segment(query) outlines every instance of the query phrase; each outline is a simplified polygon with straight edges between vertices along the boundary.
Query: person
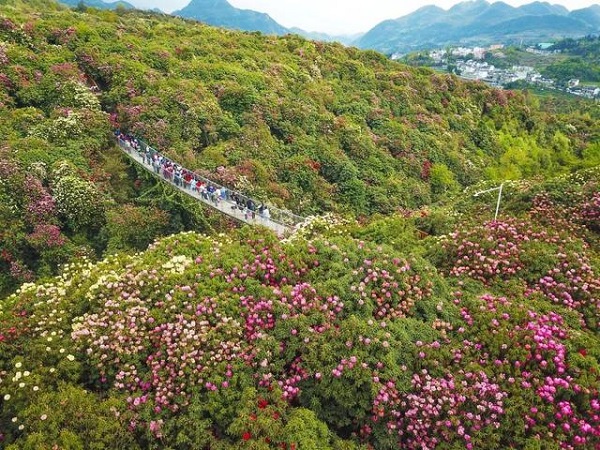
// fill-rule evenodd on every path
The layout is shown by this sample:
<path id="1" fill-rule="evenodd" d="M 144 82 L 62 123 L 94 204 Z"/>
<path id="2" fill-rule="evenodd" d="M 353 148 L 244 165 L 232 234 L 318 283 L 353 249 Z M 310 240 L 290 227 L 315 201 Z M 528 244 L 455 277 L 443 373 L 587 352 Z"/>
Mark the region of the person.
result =
<path id="1" fill-rule="evenodd" d="M 191 180 L 191 176 L 188 170 L 186 169 L 184 169 L 182 173 L 183 173 L 183 185 L 184 189 L 189 189 L 190 187 Z"/>
<path id="2" fill-rule="evenodd" d="M 246 203 L 247 208 L 250 212 L 252 219 L 255 219 L 256 213 L 256 206 L 252 199 L 248 199 L 247 204 Z"/>
<path id="3" fill-rule="evenodd" d="M 265 219 L 270 219 L 270 212 L 267 206 L 265 206 L 263 211 L 263 215 Z"/>
<path id="4" fill-rule="evenodd" d="M 174 182 L 176 186 L 180 186 L 181 182 L 181 170 L 179 165 L 176 165 L 174 171 Z"/>

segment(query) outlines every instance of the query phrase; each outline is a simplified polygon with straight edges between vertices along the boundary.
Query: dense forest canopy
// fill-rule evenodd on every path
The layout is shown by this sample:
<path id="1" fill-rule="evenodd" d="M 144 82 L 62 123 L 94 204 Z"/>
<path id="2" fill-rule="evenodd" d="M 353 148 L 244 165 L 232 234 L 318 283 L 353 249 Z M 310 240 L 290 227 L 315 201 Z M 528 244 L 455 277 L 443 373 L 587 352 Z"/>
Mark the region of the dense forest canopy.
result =
<path id="1" fill-rule="evenodd" d="M 533 97 L 509 91 L 500 91 L 423 69 L 416 70 L 389 60 L 378 53 L 307 40 L 292 34 L 281 38 L 223 30 L 160 14 L 121 10 L 115 12 L 81 8 L 71 10 L 49 1 L 8 1 L 0 8 L 0 135 L 3 158 L 2 219 L 8 225 L 0 237 L 2 244 L 0 291 L 37 275 L 49 275 L 73 255 L 98 255 L 107 250 L 143 249 L 154 237 L 187 229 L 206 230 L 226 228 L 224 220 L 127 167 L 115 153 L 110 132 L 117 128 L 142 137 L 173 159 L 232 188 L 303 215 L 331 211 L 360 216 L 417 209 L 443 199 L 482 179 L 501 180 L 555 174 L 592 164 L 598 153 L 590 148 L 597 134 L 597 111 L 580 109 L 561 116 L 547 114 Z"/>
<path id="2" fill-rule="evenodd" d="M 378 53 L 306 40 L 297 36 L 269 37 L 256 33 L 237 33 L 154 13 L 66 8 L 47 0 L 7 0 L 0 4 L 0 437 L 0 447 L 8 449 L 395 449 L 587 449 L 600 447 L 600 247 L 600 146 L 596 105 L 501 90 L 393 62 Z M 143 138 L 184 166 L 264 201 L 312 217 L 292 235 L 282 240 L 263 228 L 241 228 L 130 164 L 115 146 L 113 132 L 117 129 Z M 500 182 L 504 192 L 498 220 L 492 220 Z"/>
<path id="3" fill-rule="evenodd" d="M 548 66 L 544 71 L 544 75 L 560 82 L 566 82 L 571 79 L 576 79 L 589 82 L 600 82 L 600 37 L 596 36 L 587 36 L 580 39 L 567 38 L 558 42 L 551 47 L 551 50 L 556 50 L 568 54 L 569 58 L 563 61 Z"/>
<path id="4" fill-rule="evenodd" d="M 234 181 L 244 176 L 256 194 L 272 198 L 303 214 L 328 210 L 345 210 L 360 214 L 390 212 L 399 207 L 415 208 L 438 198 L 441 192 L 469 184 L 484 177 L 511 178 L 567 169 L 565 158 L 579 158 L 586 142 L 565 123 L 552 123 L 522 96 L 493 90 L 479 84 L 464 84 L 451 77 L 424 70 L 412 71 L 377 54 L 337 45 L 313 42 L 291 35 L 281 38 L 225 31 L 174 18 L 136 12 L 91 11 L 80 13 L 52 7 L 37 7 L 41 12 L 32 18 L 18 15 L 12 20 L 15 30 L 3 30 L 8 65 L 3 72 L 10 87 L 3 89 L 9 109 L 31 107 L 48 117 L 60 107 L 88 108 L 79 99 L 69 99 L 57 88 L 54 97 L 42 95 L 50 84 L 69 92 L 76 82 L 99 87 L 100 110 L 110 114 L 111 125 L 123 128 L 197 167 L 212 171 L 221 166 Z M 433 163 L 452 172 L 451 183 L 433 183 L 422 175 L 423 167 Z M 526 161 L 499 158 L 510 151 L 505 140 L 516 140 L 529 153 Z M 567 148 L 555 148 L 564 136 L 568 142 Z M 6 132 L 16 140 L 25 138 L 14 133 L 14 128 Z M 59 139 L 48 130 L 44 137 Z"/>

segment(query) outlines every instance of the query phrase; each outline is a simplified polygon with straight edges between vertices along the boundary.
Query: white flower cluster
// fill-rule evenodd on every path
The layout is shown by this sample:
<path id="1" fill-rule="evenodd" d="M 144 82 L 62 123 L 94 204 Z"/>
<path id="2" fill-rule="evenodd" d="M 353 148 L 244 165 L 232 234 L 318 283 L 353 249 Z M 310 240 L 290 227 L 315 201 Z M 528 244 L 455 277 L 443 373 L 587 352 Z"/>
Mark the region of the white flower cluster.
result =
<path id="1" fill-rule="evenodd" d="M 69 86 L 73 93 L 74 103 L 73 107 L 79 108 L 83 108 L 93 110 L 100 110 L 100 103 L 96 95 L 92 93 L 88 87 L 83 84 L 79 82 L 72 82 Z"/>
<path id="2" fill-rule="evenodd" d="M 101 275 L 95 283 L 89 287 L 86 293 L 86 298 L 89 302 L 96 298 L 96 294 L 99 289 L 105 287 L 109 283 L 115 282 L 119 281 L 120 277 L 116 272 L 112 271 L 110 273 Z"/>
<path id="3" fill-rule="evenodd" d="M 43 180 L 47 179 L 48 172 L 47 168 L 47 164 L 41 161 L 37 161 L 30 164 L 29 168 L 28 166 L 28 171 L 35 175 L 38 179 Z"/>
<path id="4" fill-rule="evenodd" d="M 309 216 L 302 222 L 296 225 L 293 233 L 286 239 L 282 242 L 293 242 L 300 239 L 308 239 L 313 236 L 322 232 L 336 230 L 341 234 L 342 232 L 342 228 L 348 224 L 348 220 L 332 213 L 328 213 L 318 216 Z"/>
<path id="5" fill-rule="evenodd" d="M 5 42 L 1 41 L 0 42 L 0 65 L 8 65 L 9 61 L 9 59 L 6 53 L 7 48 L 7 44 Z"/>
<path id="6" fill-rule="evenodd" d="M 168 270 L 172 273 L 177 274 L 183 274 L 186 268 L 193 264 L 193 259 L 189 258 L 184 255 L 176 255 L 168 261 L 162 265 L 162 268 Z"/>
<path id="7" fill-rule="evenodd" d="M 253 185 L 248 179 L 245 175 L 241 175 L 235 183 L 234 188 L 235 186 L 235 189 L 241 192 L 250 192 L 252 191 L 254 187 Z"/>
<path id="8" fill-rule="evenodd" d="M 8 181 L 4 179 L 0 178 L 0 201 L 5 208 L 9 209 L 11 213 L 13 213 L 16 218 L 20 213 L 20 209 L 17 203 L 15 196 L 9 194 L 11 188 L 8 185 Z"/>
<path id="9" fill-rule="evenodd" d="M 68 176 L 74 176 L 77 172 L 73 164 L 66 160 L 62 160 L 57 162 L 53 165 L 52 172 L 52 178 L 59 179 Z"/>
<path id="10" fill-rule="evenodd" d="M 81 135 L 83 131 L 81 121 L 81 115 L 75 112 L 71 112 L 66 116 L 60 116 L 50 121 L 45 121 L 31 128 L 29 132 L 30 136 L 35 137 L 54 142 L 60 143 Z"/>
<path id="11" fill-rule="evenodd" d="M 583 185 L 590 181 L 596 180 L 600 180 L 600 166 L 597 166 L 581 170 L 574 173 L 560 175 L 559 179 L 565 179 L 574 184 Z"/>
<path id="12" fill-rule="evenodd" d="M 59 179 L 55 184 L 54 189 L 54 197 L 56 201 L 58 211 L 72 221 L 72 225 L 79 226 L 84 226 L 94 224 L 98 218 L 102 215 L 104 206 L 100 194 L 92 183 L 75 176 L 67 176 Z"/>

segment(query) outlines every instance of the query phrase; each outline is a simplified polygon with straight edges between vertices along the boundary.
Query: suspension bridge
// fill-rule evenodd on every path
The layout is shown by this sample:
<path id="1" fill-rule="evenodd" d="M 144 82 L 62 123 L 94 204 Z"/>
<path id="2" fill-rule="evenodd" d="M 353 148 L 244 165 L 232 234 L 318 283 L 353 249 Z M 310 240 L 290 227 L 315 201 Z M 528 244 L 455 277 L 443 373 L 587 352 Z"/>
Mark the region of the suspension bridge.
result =
<path id="1" fill-rule="evenodd" d="M 148 172 L 189 196 L 218 211 L 238 221 L 257 226 L 263 226 L 272 230 L 278 235 L 283 236 L 291 233 L 299 223 L 303 222 L 305 218 L 287 211 L 268 205 L 268 215 L 255 208 L 260 202 L 234 190 L 225 187 L 207 178 L 200 176 L 189 170 L 182 167 L 181 169 L 193 174 L 194 180 L 199 180 L 207 186 L 211 186 L 217 191 L 226 195 L 205 195 L 191 185 L 187 186 L 183 183 L 176 183 L 173 178 L 165 174 L 162 166 L 158 169 L 152 165 L 152 160 L 146 157 L 147 151 L 152 156 L 160 153 L 141 140 L 136 139 L 139 148 L 134 148 L 130 141 L 117 136 L 118 145 L 124 154 Z M 255 206 L 254 210 L 246 206 L 250 204 Z M 173 162 L 163 156 L 166 161 Z"/>

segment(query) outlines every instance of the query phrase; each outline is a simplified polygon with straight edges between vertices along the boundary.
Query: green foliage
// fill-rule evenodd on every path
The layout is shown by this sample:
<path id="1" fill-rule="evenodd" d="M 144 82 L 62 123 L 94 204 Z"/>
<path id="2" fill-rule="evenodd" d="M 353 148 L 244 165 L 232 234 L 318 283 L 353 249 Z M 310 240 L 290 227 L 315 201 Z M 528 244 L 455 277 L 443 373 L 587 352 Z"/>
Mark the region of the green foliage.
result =
<path id="1" fill-rule="evenodd" d="M 582 151 L 583 167 L 591 167 L 600 166 L 600 143 L 592 143 Z"/>
<path id="2" fill-rule="evenodd" d="M 544 401 L 517 366 L 523 363 L 537 384 L 564 375 L 551 369 L 560 361 L 566 377 L 556 400 L 572 403 L 578 421 L 591 421 L 590 399 L 597 395 L 599 346 L 597 336 L 598 254 L 597 172 L 592 169 L 543 183 L 507 182 L 501 223 L 480 225 L 492 210 L 488 198 L 472 198 L 473 184 L 486 190 L 496 180 L 555 175 L 595 164 L 599 121 L 596 109 L 540 101 L 525 94 L 501 91 L 390 61 L 380 54 L 288 36 L 278 38 L 220 30 L 172 17 L 137 11 L 68 10 L 46 1 L 8 0 L 0 8 L 0 292 L 15 292 L 0 301 L 0 440 L 6 448 L 38 448 L 329 449 L 421 447 L 466 448 L 466 432 L 476 448 L 541 447 L 550 449 L 575 438 L 561 423 L 549 434 L 555 403 Z M 212 237 L 191 232 L 162 236 L 190 229 L 210 232 L 232 228 L 226 219 L 120 159 L 110 134 L 116 127 L 141 137 L 184 165 L 228 185 L 303 214 L 334 210 L 349 214 L 346 221 L 330 215 L 309 220 L 283 242 L 261 229 L 244 229 Z M 537 339 L 557 350 L 532 359 Z M 499 258 L 493 237 L 506 238 L 507 257 Z M 540 411 L 534 428 L 524 427 L 533 404 Z M 480 252 L 463 255 L 465 246 Z M 436 447 L 425 441 L 439 437 Z"/>
<path id="3" fill-rule="evenodd" d="M 430 175 L 430 181 L 432 193 L 438 197 L 438 198 L 446 194 L 455 192 L 459 189 L 459 185 L 455 179 L 454 175 L 446 165 L 442 164 L 432 164 Z"/>
<path id="4" fill-rule="evenodd" d="M 310 42 L 293 35 L 277 38 L 226 32 L 173 18 L 132 11 L 113 12 L 91 10 L 78 12 L 59 10 L 22 32 L 4 30 L 7 79 L 0 89 L 11 107 L 3 113 L 12 145 L 23 153 L 23 161 L 43 160 L 50 164 L 62 153 L 84 170 L 85 158 L 106 149 L 109 120 L 105 112 L 113 114 L 110 124 L 143 137 L 190 166 L 213 171 L 222 166 L 229 170 L 231 185 L 249 175 L 248 158 L 261 173 L 252 180 L 254 192 L 306 215 L 325 209 L 350 212 L 357 214 L 388 213 L 400 207 L 415 209 L 444 196 L 481 178 L 485 170 L 494 178 L 550 174 L 578 163 L 580 145 L 569 133 L 556 154 L 549 138 L 555 131 L 551 120 L 520 97 L 461 82 L 450 76 L 409 68 L 375 54 L 337 45 Z M 30 10 L 21 2 L 11 10 L 11 20 L 23 25 Z M 420 173 L 426 161 L 446 166 L 454 177 L 436 165 L 433 179 Z M 515 139 L 501 148 L 489 117 L 496 128 Z M 36 150 L 29 153 L 21 139 L 34 137 Z M 500 152 L 506 153 L 500 166 L 495 160 Z"/>
<path id="5" fill-rule="evenodd" d="M 48 392 L 40 395 L 25 409 L 19 412 L 18 422 L 25 425 L 28 429 L 28 433 L 24 436 L 16 439 L 14 443 L 5 448 L 12 450 L 20 449 L 35 450 L 49 450 L 53 448 L 60 448 L 73 450 L 84 449 L 102 450 L 107 449 L 135 449 L 139 447 L 127 429 L 127 412 L 120 413 L 121 403 L 116 399 L 102 400 L 98 401 L 94 394 L 72 385 L 64 385 L 60 384 L 55 392 Z"/>
<path id="6" fill-rule="evenodd" d="M 596 82 L 600 81 L 600 68 L 596 62 L 594 62 L 580 58 L 575 57 L 554 64 L 544 69 L 543 74 L 546 77 L 557 80 L 562 83 L 574 78 L 592 82 Z"/>
<path id="7" fill-rule="evenodd" d="M 167 214 L 161 210 L 153 207 L 136 207 L 132 205 L 125 205 L 111 208 L 107 213 L 106 233 L 108 234 L 107 252 L 134 250 L 139 251 L 144 249 L 157 238 L 165 234 L 169 223 L 169 218 Z"/>

